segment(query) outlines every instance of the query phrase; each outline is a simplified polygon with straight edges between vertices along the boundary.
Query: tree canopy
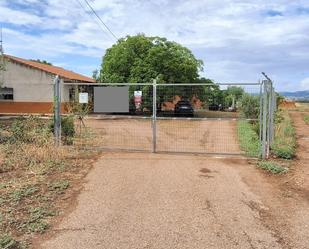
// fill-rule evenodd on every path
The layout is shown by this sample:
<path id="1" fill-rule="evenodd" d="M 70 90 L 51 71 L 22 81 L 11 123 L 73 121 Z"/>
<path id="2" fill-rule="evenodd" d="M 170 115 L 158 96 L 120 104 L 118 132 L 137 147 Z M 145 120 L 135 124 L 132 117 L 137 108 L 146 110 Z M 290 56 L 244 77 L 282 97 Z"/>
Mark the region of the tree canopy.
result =
<path id="1" fill-rule="evenodd" d="M 126 38 L 120 39 L 117 43 L 107 50 L 103 58 L 99 77 L 101 82 L 119 83 L 130 82 L 137 82 L 141 83 L 152 82 L 153 79 L 158 79 L 158 82 L 163 83 L 181 83 L 196 82 L 199 78 L 199 71 L 203 71 L 203 62 L 197 59 L 189 49 L 175 42 L 169 41 L 165 38 L 157 37 L 147 37 L 142 34 L 134 36 L 127 36 Z"/>

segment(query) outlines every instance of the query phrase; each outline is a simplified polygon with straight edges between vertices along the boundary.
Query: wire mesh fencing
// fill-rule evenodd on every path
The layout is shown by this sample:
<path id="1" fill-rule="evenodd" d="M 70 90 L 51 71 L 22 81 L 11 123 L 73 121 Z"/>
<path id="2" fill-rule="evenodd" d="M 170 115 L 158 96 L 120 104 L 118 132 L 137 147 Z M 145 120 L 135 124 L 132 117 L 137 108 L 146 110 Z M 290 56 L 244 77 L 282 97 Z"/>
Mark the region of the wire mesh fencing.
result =
<path id="1" fill-rule="evenodd" d="M 240 128 L 240 120 L 253 123 L 259 121 L 260 84 L 194 84 L 159 84 L 157 87 L 157 101 L 160 107 L 157 113 L 157 151 L 168 152 L 214 153 L 215 154 L 241 154 L 249 150 L 244 143 L 240 146 L 240 136 L 245 136 L 244 132 Z M 246 97 L 255 103 L 254 110 L 249 110 L 245 111 L 242 102 Z M 256 137 L 258 141 L 258 133 Z"/>
<path id="2" fill-rule="evenodd" d="M 154 83 L 144 84 L 133 83 L 121 84 L 102 84 L 95 86 L 102 89 L 127 87 L 127 112 L 117 112 L 93 113 L 87 116 L 79 126 L 81 131 L 87 131 L 90 138 L 88 145 L 80 135 L 79 143 L 84 146 L 106 149 L 149 151 L 156 152 L 206 153 L 221 154 L 246 154 L 252 156 L 258 156 L 269 147 L 271 135 L 274 98 L 273 89 L 267 82 L 244 84 L 220 84 L 196 83 L 158 84 Z"/>
<path id="3" fill-rule="evenodd" d="M 82 120 L 78 120 L 76 124 L 78 128 L 77 133 L 76 143 L 84 147 L 113 150 L 125 150 L 148 151 L 152 151 L 153 131 L 153 122 L 152 118 L 153 114 L 153 88 L 152 84 L 137 84 L 131 83 L 133 84 L 99 84 L 95 86 L 92 93 L 93 99 L 92 101 L 93 105 L 89 115 Z M 113 106 L 119 106 L 123 100 L 116 96 L 104 96 L 96 95 L 95 91 L 98 89 L 103 92 L 108 90 L 111 94 L 114 91 L 109 91 L 111 88 L 117 90 L 121 89 L 127 91 L 126 103 L 122 103 L 125 110 L 119 112 L 119 110 L 113 111 Z M 96 112 L 96 100 L 95 98 L 111 98 L 109 103 L 105 103 L 111 107 L 111 111 L 105 112 Z M 104 103 L 97 101 L 101 107 L 97 109 L 104 107 Z"/>

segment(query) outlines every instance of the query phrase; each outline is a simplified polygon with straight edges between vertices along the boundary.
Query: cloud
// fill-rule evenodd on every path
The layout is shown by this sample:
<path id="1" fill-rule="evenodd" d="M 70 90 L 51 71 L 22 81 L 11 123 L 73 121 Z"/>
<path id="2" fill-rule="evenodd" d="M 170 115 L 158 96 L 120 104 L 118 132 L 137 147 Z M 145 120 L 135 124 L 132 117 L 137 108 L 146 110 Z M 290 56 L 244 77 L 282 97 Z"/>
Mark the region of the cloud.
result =
<path id="1" fill-rule="evenodd" d="M 309 63 L 309 2 L 305 0 L 294 1 L 286 0 L 271 1 L 261 0 L 251 1 L 237 0 L 194 0 L 190 1 L 154 0 L 147 1 L 135 0 L 89 0 L 99 15 L 118 37 L 140 33 L 155 36 L 163 36 L 189 47 L 197 57 L 204 60 L 205 68 L 204 75 L 218 81 L 257 81 L 261 71 L 265 71 L 274 78 L 279 90 L 303 89 L 302 80 L 309 77 L 308 67 Z M 3 0 L 0 4 L 1 17 L 0 21 L 4 27 L 5 49 L 11 53 L 20 56 L 32 56 L 54 60 L 60 63 L 67 64 L 71 57 L 81 56 L 82 60 L 74 62 L 75 69 L 91 75 L 90 67 L 97 68 L 104 51 L 116 41 L 95 18 L 83 0 L 64 1 L 60 0 Z M 88 65 L 89 61 L 84 62 L 87 56 L 94 59 L 98 64 Z"/>
<path id="2" fill-rule="evenodd" d="M 304 79 L 303 79 L 300 84 L 300 88 L 301 90 L 305 90 L 309 91 L 309 77 Z"/>

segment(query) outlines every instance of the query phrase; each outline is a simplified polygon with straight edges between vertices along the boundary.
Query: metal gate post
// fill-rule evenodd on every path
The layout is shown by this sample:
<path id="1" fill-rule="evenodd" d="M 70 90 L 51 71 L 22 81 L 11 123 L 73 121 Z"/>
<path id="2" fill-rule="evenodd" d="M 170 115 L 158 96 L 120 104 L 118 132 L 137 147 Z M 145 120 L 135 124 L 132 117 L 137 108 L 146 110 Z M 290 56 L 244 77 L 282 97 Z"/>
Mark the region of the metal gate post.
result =
<path id="1" fill-rule="evenodd" d="M 54 80 L 54 131 L 55 145 L 57 146 L 61 145 L 61 88 L 59 76 L 57 75 Z"/>
<path id="2" fill-rule="evenodd" d="M 262 118 L 263 110 L 263 82 L 259 81 L 260 87 L 260 92 L 259 96 L 260 100 L 259 117 L 259 135 L 260 147 L 262 144 L 262 120 L 263 116 Z"/>
<path id="3" fill-rule="evenodd" d="M 274 120 L 275 108 L 274 104 L 275 94 L 274 89 L 271 81 L 270 86 L 271 86 L 271 90 L 270 104 L 270 114 L 269 112 L 270 117 L 269 132 L 269 145 L 270 147 L 273 143 L 274 139 Z"/>
<path id="4" fill-rule="evenodd" d="M 262 154 L 262 159 L 265 159 L 267 156 L 267 86 L 267 81 L 265 80 L 263 80 L 263 103 L 262 128 Z"/>
<path id="5" fill-rule="evenodd" d="M 156 153 L 157 135 L 157 129 L 156 125 L 157 119 L 157 104 L 156 97 L 157 93 L 156 88 L 157 88 L 156 84 L 156 80 L 153 80 L 153 111 L 152 120 L 153 138 L 153 143 L 152 152 L 155 153 Z"/>
<path id="6" fill-rule="evenodd" d="M 272 133 L 271 127 L 272 111 L 272 83 L 269 79 L 267 82 L 267 88 L 268 96 L 267 94 L 268 101 L 267 101 L 268 106 L 267 121 L 267 152 L 266 154 L 267 158 L 268 158 L 270 150 L 271 139 Z"/>

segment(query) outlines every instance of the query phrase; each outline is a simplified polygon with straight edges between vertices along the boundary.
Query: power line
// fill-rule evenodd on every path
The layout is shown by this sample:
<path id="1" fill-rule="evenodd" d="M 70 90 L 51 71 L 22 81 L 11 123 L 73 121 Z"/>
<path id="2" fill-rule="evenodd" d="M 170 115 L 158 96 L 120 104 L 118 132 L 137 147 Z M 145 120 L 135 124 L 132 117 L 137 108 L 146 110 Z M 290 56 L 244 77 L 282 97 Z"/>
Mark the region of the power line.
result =
<path id="1" fill-rule="evenodd" d="M 92 16 L 83 5 L 80 0 L 76 0 L 80 6 L 84 11 L 86 14 L 92 17 Z M 99 20 L 95 19 L 94 20 L 100 28 L 105 34 L 109 35 L 106 30 L 107 29 L 104 29 L 98 21 Z"/>
<path id="2" fill-rule="evenodd" d="M 91 10 L 93 13 L 105 27 L 114 38 L 118 41 L 119 39 L 111 30 L 104 22 L 96 12 L 93 8 L 88 1 L 89 0 L 84 0 L 85 2 Z"/>

